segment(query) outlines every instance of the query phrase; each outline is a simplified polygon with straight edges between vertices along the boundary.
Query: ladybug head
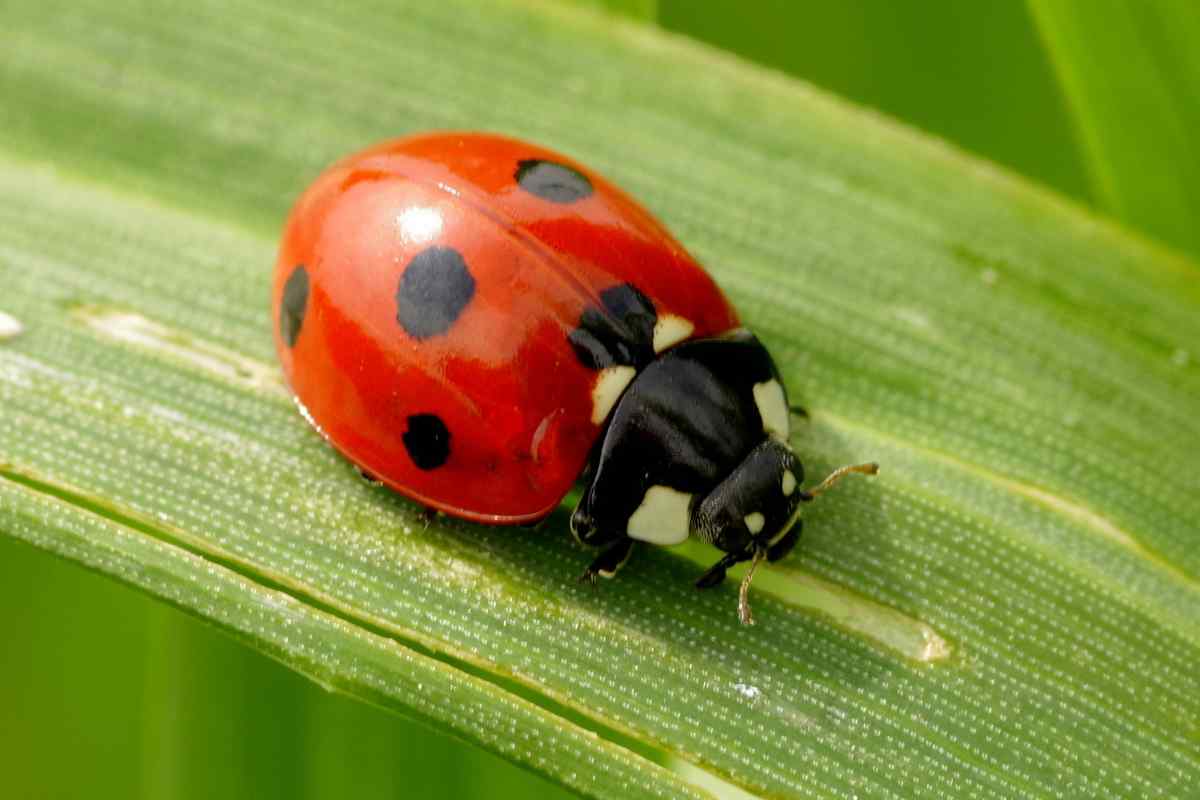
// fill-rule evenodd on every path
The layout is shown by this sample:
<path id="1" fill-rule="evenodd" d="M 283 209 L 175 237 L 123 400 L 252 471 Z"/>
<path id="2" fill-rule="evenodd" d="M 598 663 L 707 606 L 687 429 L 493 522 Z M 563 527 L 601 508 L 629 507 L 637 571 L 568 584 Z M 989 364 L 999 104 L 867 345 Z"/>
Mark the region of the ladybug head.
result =
<path id="1" fill-rule="evenodd" d="M 741 584 L 738 608 L 739 617 L 744 624 L 754 624 L 747 597 L 750 583 L 760 561 L 777 561 L 788 554 L 799 539 L 801 524 L 799 517 L 800 504 L 811 500 L 849 473 L 876 474 L 878 467 L 875 463 L 851 465 L 840 468 L 811 490 L 805 491 L 798 488 L 804 475 L 800 463 L 788 446 L 772 436 L 752 451 L 735 470 L 693 509 L 692 528 L 698 537 L 725 551 L 726 555 L 697 581 L 698 588 L 707 588 L 723 581 L 728 568 L 742 561 L 753 561 Z"/>
<path id="2" fill-rule="evenodd" d="M 694 507 L 692 519 L 692 530 L 697 537 L 726 552 L 751 555 L 762 550 L 771 561 L 781 557 L 792 548 L 798 536 L 787 536 L 797 523 L 800 504 L 811 497 L 800 489 L 804 474 L 799 460 L 786 444 L 772 436 L 757 447 L 719 484 Z"/>

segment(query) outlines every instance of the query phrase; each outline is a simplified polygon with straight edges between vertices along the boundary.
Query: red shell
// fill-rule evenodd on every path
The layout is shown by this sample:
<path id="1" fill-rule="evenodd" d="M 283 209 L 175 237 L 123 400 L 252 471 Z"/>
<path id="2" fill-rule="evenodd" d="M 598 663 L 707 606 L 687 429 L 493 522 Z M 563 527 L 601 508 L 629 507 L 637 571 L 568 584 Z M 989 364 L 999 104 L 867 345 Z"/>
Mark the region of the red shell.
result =
<path id="1" fill-rule="evenodd" d="M 656 219 L 614 185 L 566 157 L 523 141 L 482 133 L 432 133 L 389 141 L 343 160 L 325 171 L 299 199 L 286 222 L 272 290 L 276 344 L 287 380 L 312 421 L 342 454 L 395 490 L 454 516 L 491 523 L 517 523 L 538 519 L 553 510 L 575 481 L 603 427 L 592 422 L 592 390 L 597 373 L 580 362 L 567 337 L 579 324 L 584 308 L 597 306 L 600 292 L 617 284 L 632 283 L 653 302 L 659 315 L 672 314 L 692 322 L 691 338 L 716 335 L 738 326 L 735 312 L 709 276 Z M 398 286 L 415 255 L 436 244 L 455 249 L 469 268 L 475 290 L 447 330 L 415 338 L 398 321 Z M 544 160 L 577 171 L 591 182 L 591 194 L 568 202 L 550 200 L 519 187 L 516 176 L 521 164 L 530 160 Z M 449 433 L 448 456 L 437 468 L 418 468 L 403 440 L 413 415 L 436 415 Z M 307 281 L 300 317 L 289 345 L 280 325 L 285 284 L 301 264 Z"/>

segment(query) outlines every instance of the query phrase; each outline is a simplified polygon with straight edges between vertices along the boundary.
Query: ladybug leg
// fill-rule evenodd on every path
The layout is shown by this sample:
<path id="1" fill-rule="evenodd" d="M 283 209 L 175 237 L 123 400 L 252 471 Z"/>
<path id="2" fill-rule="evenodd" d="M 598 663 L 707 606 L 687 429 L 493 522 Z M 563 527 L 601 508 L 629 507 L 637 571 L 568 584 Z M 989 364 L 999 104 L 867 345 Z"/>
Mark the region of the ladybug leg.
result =
<path id="1" fill-rule="evenodd" d="M 377 487 L 384 485 L 377 477 L 363 469 L 356 467 L 355 468 L 361 478 L 370 485 Z"/>
<path id="2" fill-rule="evenodd" d="M 743 551 L 728 553 L 700 577 L 695 584 L 698 589 L 706 589 L 720 584 L 725 580 L 727 570 L 734 565 L 752 559 L 752 554 L 748 549 Z"/>
<path id="3" fill-rule="evenodd" d="M 580 577 L 578 581 L 595 584 L 597 576 L 609 579 L 613 578 L 619 570 L 629 559 L 633 551 L 634 539 L 624 537 L 603 551 L 592 563 Z"/>
<path id="4" fill-rule="evenodd" d="M 809 419 L 809 414 L 806 409 L 798 405 L 789 405 L 789 411 L 791 415 L 805 420 Z"/>
<path id="5" fill-rule="evenodd" d="M 429 527 L 436 518 L 438 514 L 437 510 L 431 507 L 425 507 L 421 510 L 420 518 L 423 524 L 423 530 L 428 530 Z"/>

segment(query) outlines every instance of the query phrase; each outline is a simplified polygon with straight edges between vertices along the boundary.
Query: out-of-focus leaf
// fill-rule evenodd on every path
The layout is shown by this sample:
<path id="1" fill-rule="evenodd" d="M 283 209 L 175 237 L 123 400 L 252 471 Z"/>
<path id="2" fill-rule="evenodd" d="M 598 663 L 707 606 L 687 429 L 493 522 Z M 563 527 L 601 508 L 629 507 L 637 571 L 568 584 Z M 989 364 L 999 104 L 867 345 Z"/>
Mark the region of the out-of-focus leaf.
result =
<path id="1" fill-rule="evenodd" d="M 901 119 L 1075 197 L 1089 198 L 1089 186 L 1068 110 L 1028 9 L 1020 2 L 964 2 L 960 0 L 922 0 L 913 3 L 890 0 L 753 0 L 749 2 L 661 0 L 657 19 L 664 28 L 688 34 L 749 59 L 780 69 L 845 97 Z"/>
<path id="2" fill-rule="evenodd" d="M 1098 202 L 1116 216 L 1166 242 L 1200 257 L 1200 4 L 1186 0 L 1028 0 L 1072 108 Z"/>
<path id="3" fill-rule="evenodd" d="M 791 81 L 608 15 L 522 3 L 234 4 L 205 0 L 175 8 L 88 2 L 10 5 L 0 73 L 0 308 L 24 331 L 0 341 L 0 531 L 74 559 L 188 609 L 330 687 L 426 719 L 588 795 L 678 795 L 697 790 L 656 763 L 682 761 L 764 796 L 998 796 L 1182 794 L 1200 775 L 1199 423 L 1192 409 L 1200 390 L 1200 297 L 1193 266 L 988 166 Z M 561 513 L 541 531 L 489 529 L 441 520 L 426 529 L 412 504 L 366 484 L 298 418 L 274 367 L 266 296 L 278 229 L 294 196 L 328 161 L 379 138 L 434 126 L 496 129 L 541 140 L 593 164 L 644 199 L 702 258 L 773 352 L 794 395 L 812 414 L 794 440 L 813 477 L 846 460 L 880 460 L 880 478 L 841 487 L 811 507 L 798 554 L 762 577 L 755 629 L 737 625 L 734 586 L 699 594 L 690 586 L 712 551 L 639 552 L 618 580 L 595 591 L 574 581 L 590 555 L 573 546 Z"/>
<path id="4" fill-rule="evenodd" d="M 598 9 L 602 9 L 631 18 L 647 22 L 653 22 L 656 18 L 658 7 L 658 0 L 561 0 L 561 2 Z"/>

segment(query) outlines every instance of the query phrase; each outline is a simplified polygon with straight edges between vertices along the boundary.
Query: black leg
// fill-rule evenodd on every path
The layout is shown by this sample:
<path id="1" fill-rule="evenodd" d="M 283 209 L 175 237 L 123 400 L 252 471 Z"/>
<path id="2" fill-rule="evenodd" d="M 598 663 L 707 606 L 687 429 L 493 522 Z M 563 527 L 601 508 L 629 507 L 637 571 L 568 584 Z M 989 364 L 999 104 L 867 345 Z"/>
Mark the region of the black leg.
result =
<path id="1" fill-rule="evenodd" d="M 725 580 L 727 570 L 738 563 L 749 560 L 753 555 L 746 551 L 727 554 L 696 581 L 696 588 L 703 589 L 718 585 Z"/>
<path id="2" fill-rule="evenodd" d="M 365 481 L 373 486 L 382 486 L 383 484 L 379 479 L 372 474 L 360 468 L 355 467 L 361 478 Z"/>
<path id="3" fill-rule="evenodd" d="M 628 537 L 624 537 L 603 551 L 592 563 L 580 577 L 579 581 L 595 583 L 597 576 L 608 578 L 613 578 L 619 570 L 628 560 L 633 550 L 634 540 Z"/>
<path id="4" fill-rule="evenodd" d="M 800 538 L 802 527 L 802 520 L 797 519 L 791 529 L 773 544 L 768 547 L 767 554 L 767 558 L 768 562 L 774 562 L 783 558 L 789 554 L 795 546 Z"/>
<path id="5" fill-rule="evenodd" d="M 790 413 L 795 416 L 807 420 L 809 416 L 808 412 L 802 407 L 798 405 L 791 405 L 789 408 Z"/>
<path id="6" fill-rule="evenodd" d="M 437 509 L 430 507 L 423 507 L 420 517 L 423 523 L 423 530 L 427 530 L 439 513 Z"/>

